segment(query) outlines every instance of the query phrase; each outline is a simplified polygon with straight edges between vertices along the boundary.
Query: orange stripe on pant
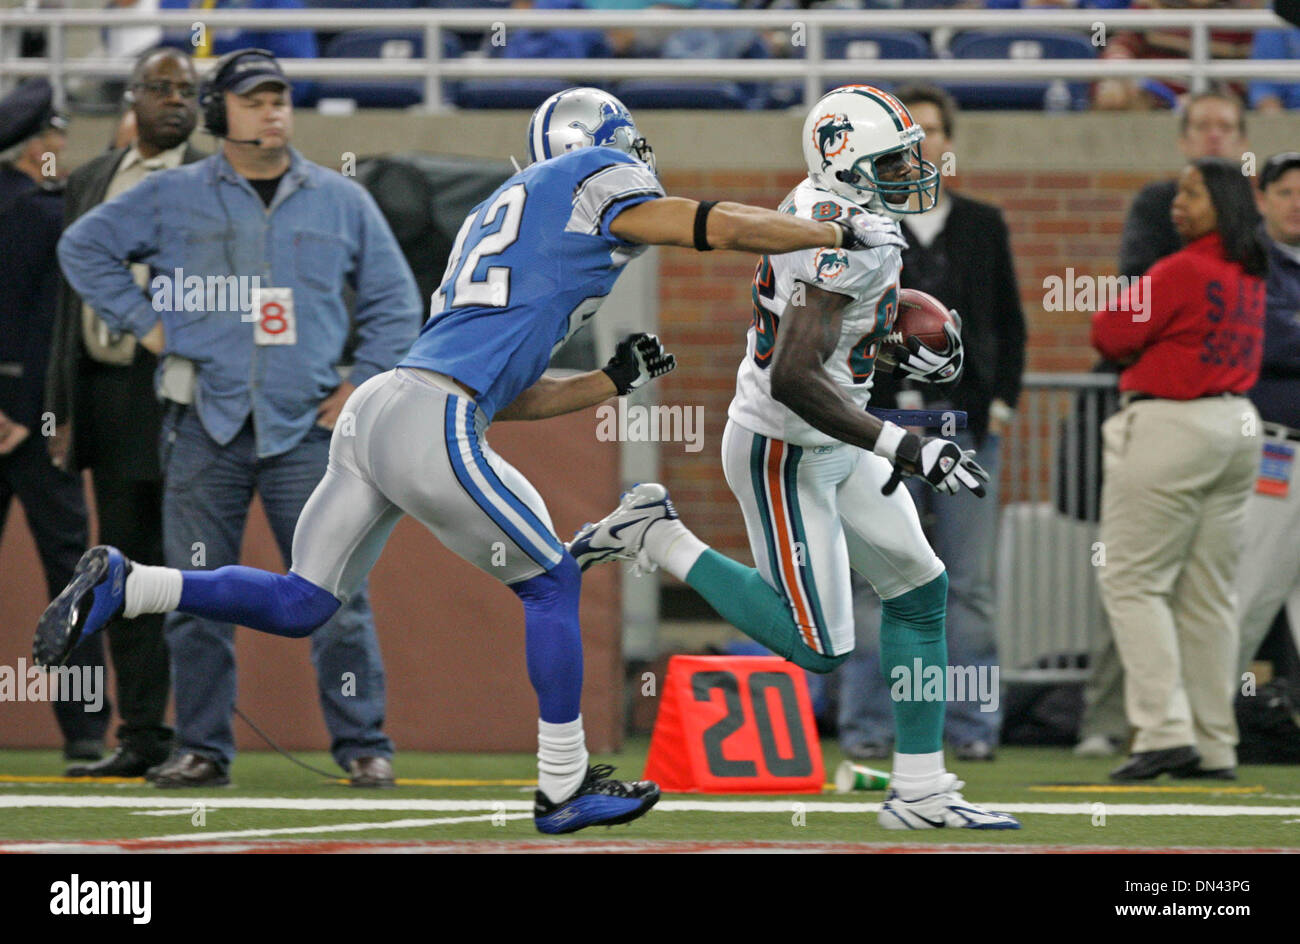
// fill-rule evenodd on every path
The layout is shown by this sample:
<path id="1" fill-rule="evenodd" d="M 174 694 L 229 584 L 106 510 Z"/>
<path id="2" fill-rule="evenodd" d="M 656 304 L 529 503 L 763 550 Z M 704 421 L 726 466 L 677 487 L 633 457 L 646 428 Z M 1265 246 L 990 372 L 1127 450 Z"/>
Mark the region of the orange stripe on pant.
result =
<path id="1" fill-rule="evenodd" d="M 792 552 L 793 538 L 793 527 L 787 516 L 785 503 L 782 499 L 782 467 L 785 455 L 785 443 L 779 440 L 768 439 L 767 477 L 767 501 L 776 532 L 774 543 L 780 559 L 773 562 L 774 566 L 783 576 L 788 598 L 794 603 L 799 631 L 806 645 L 815 652 L 822 652 L 815 629 L 815 624 L 806 602 L 802 597 L 802 590 Z"/>

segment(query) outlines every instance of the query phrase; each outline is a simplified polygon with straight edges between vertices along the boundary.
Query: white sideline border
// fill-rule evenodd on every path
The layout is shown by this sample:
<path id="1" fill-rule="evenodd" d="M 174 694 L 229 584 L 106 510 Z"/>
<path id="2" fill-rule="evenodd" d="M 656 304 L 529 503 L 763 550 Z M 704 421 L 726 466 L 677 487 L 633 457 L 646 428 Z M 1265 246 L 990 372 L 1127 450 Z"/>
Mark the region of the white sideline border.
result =
<path id="1" fill-rule="evenodd" d="M 0 795 L 0 816 L 5 809 L 59 808 L 70 809 L 117 808 L 156 811 L 191 810 L 200 803 L 208 811 L 254 809 L 289 811 L 372 811 L 500 814 L 532 811 L 532 800 L 440 799 L 343 799 L 209 796 L 163 797 L 37 795 Z M 981 804 L 1007 813 L 1091 816 L 1101 802 L 1107 816 L 1300 817 L 1300 806 L 1268 806 L 1201 804 L 1146 804 L 1099 801 L 1064 803 L 1002 803 L 980 800 Z M 780 800 L 716 799 L 665 799 L 655 806 L 656 811 L 765 814 L 793 812 L 843 814 L 867 814 L 879 812 L 880 802 L 868 802 L 784 799 Z"/>

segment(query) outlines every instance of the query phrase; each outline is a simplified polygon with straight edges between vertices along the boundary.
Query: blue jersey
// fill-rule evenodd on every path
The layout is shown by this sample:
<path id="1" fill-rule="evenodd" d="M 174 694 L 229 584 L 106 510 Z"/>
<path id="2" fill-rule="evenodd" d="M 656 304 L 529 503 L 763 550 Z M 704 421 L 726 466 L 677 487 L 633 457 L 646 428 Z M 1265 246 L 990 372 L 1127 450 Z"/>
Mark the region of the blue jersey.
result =
<path id="1" fill-rule="evenodd" d="M 440 371 L 479 393 L 476 401 L 488 420 L 541 377 L 555 351 L 591 318 L 611 289 L 623 266 L 646 248 L 619 240 L 608 227 L 620 211 L 665 194 L 647 166 L 614 148 L 588 146 L 532 165 L 509 179 L 469 214 L 457 235 L 441 285 L 433 297 L 430 317 L 401 365 Z"/>

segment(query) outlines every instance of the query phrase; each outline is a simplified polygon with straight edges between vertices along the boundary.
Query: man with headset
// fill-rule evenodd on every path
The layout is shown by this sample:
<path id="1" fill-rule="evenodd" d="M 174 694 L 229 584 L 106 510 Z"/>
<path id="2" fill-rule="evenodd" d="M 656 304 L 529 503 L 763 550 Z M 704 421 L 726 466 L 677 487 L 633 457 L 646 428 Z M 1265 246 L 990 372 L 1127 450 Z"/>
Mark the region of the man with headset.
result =
<path id="1" fill-rule="evenodd" d="M 58 247 L 66 278 L 113 329 L 133 334 L 164 360 L 159 382 L 168 404 L 159 448 L 163 474 L 164 555 L 168 565 L 211 570 L 236 561 L 253 490 L 257 490 L 287 566 L 298 514 L 326 468 L 331 431 L 349 394 L 365 380 L 394 366 L 416 336 L 421 311 L 415 282 L 379 209 L 360 186 L 303 158 L 290 144 L 292 115 L 288 81 L 272 54 L 247 48 L 220 58 L 203 83 L 199 99 L 207 131 L 224 140 L 217 154 L 197 163 L 158 173 L 76 221 Z M 166 618 L 176 706 L 176 753 L 148 775 L 160 788 L 226 784 L 234 750 L 231 717 L 235 701 L 234 626 L 176 613 Z M 367 595 L 362 589 L 312 636 L 312 657 L 334 757 L 358 786 L 392 786 L 391 743 L 383 733 L 384 675 Z M 342 296 L 345 281 L 355 289 L 354 317 L 359 340 L 347 379 L 336 370 L 351 328 Z M 157 274 L 143 294 L 123 263 L 147 262 Z"/>

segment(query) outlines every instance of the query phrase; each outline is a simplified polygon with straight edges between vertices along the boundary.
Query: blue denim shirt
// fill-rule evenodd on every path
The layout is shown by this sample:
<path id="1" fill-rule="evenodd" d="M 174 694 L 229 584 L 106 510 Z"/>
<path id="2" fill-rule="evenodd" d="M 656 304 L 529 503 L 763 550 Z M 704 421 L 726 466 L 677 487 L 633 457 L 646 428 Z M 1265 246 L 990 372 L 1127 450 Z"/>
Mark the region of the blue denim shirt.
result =
<path id="1" fill-rule="evenodd" d="M 259 457 L 279 455 L 294 447 L 314 424 L 317 406 L 341 381 L 336 367 L 351 329 L 342 293 L 345 283 L 354 287 L 358 343 L 349 380 L 354 386 L 395 365 L 417 336 L 422 310 L 415 281 L 387 224 L 370 195 L 356 183 L 291 151 L 291 163 L 269 208 L 221 154 L 171 170 L 154 172 L 128 191 L 81 217 L 60 239 L 57 252 L 68 281 L 111 327 L 142 337 L 162 318 L 166 339 L 165 353 L 189 358 L 197 368 L 195 407 L 208 434 L 222 446 L 231 441 L 252 413 Z M 291 287 L 297 323 L 296 345 L 255 345 L 254 324 L 232 297 L 190 295 L 190 304 L 170 306 L 171 293 L 143 292 L 133 280 L 125 261 L 147 262 L 154 276 L 175 280 L 176 269 L 186 277 L 258 276 L 263 287 Z"/>

